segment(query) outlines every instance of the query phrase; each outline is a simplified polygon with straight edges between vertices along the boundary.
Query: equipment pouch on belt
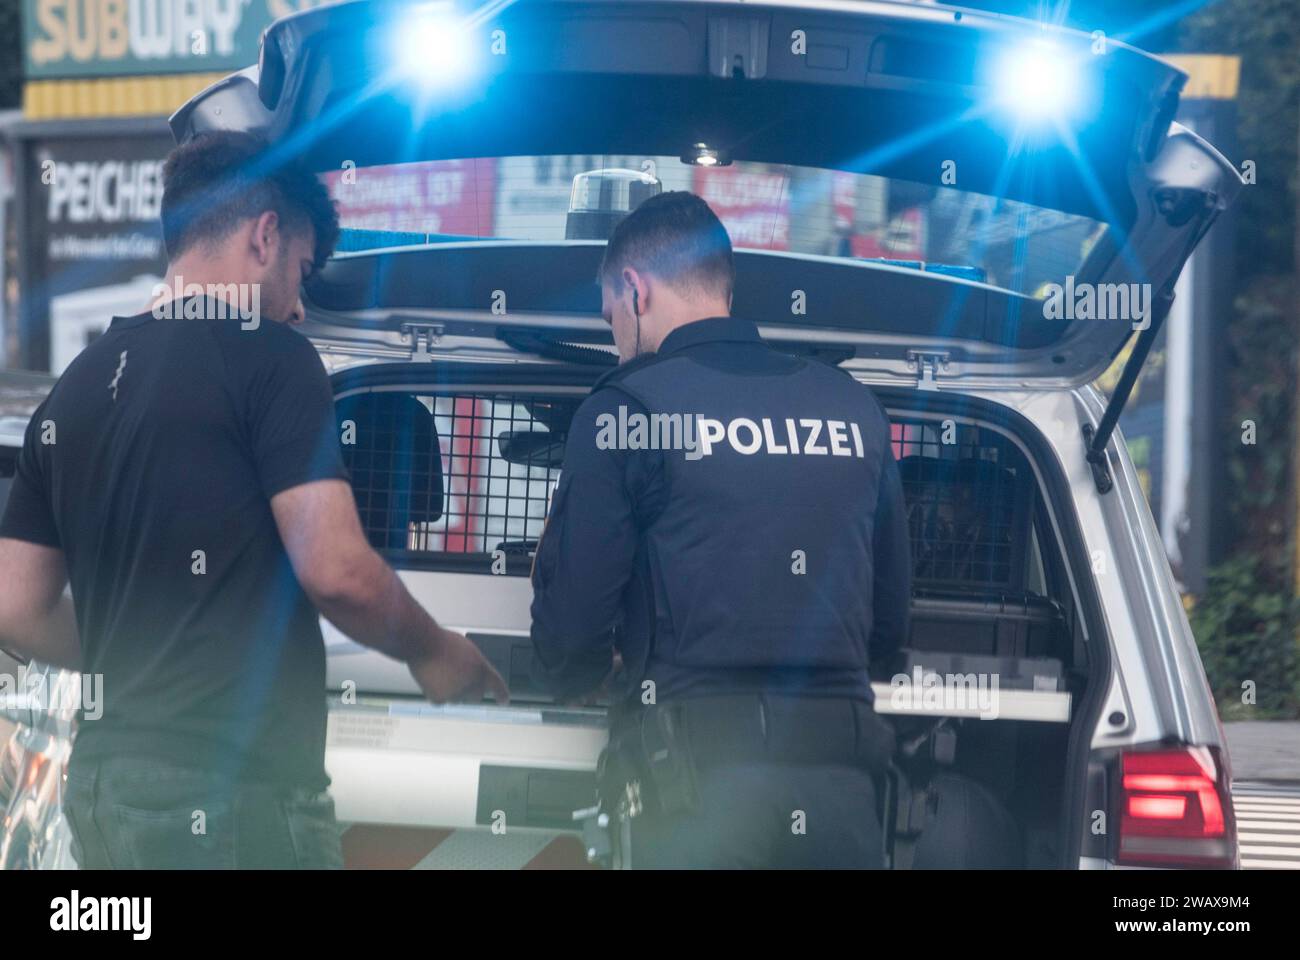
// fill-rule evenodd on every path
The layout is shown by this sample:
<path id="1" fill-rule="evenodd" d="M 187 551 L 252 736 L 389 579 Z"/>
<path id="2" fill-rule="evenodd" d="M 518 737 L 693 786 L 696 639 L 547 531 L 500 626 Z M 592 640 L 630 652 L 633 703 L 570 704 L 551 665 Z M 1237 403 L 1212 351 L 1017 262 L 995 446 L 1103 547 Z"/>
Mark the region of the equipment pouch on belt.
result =
<path id="1" fill-rule="evenodd" d="M 895 748 L 894 728 L 873 712 L 870 703 L 845 699 L 820 699 L 772 695 L 730 695 L 694 699 L 652 706 L 618 724 L 601 762 L 600 788 L 605 799 L 622 804 L 625 816 L 636 816 L 642 808 L 665 817 L 690 812 L 698 807 L 698 773 L 729 762 L 794 762 L 851 765 L 869 770 L 876 777 L 884 776 Z"/>
<path id="2" fill-rule="evenodd" d="M 615 724 L 608 746 L 602 754 L 598 769 L 598 789 L 608 805 L 621 807 L 620 813 L 628 818 L 638 816 L 644 808 L 657 815 L 672 815 L 692 811 L 697 805 L 696 771 L 688 737 L 683 724 L 682 711 L 676 706 L 660 706 L 641 711 L 626 722 Z"/>
<path id="3" fill-rule="evenodd" d="M 651 708 L 642 715 L 640 727 L 642 757 L 657 799 L 659 812 L 668 816 L 695 810 L 698 800 L 695 764 L 691 753 L 689 736 L 683 726 L 681 711 L 670 707 Z"/>

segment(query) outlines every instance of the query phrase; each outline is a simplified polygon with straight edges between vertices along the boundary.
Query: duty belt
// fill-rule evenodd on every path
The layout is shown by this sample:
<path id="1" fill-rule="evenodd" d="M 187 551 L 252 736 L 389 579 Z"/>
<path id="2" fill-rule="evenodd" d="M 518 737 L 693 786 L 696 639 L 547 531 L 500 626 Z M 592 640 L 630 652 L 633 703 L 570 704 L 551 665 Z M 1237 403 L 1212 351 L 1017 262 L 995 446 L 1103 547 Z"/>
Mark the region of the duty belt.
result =
<path id="1" fill-rule="evenodd" d="M 646 708 L 641 730 L 664 729 L 664 724 L 654 722 L 657 711 L 675 715 L 667 729 L 682 732 L 698 770 L 739 762 L 766 762 L 812 764 L 842 764 L 880 771 L 886 768 L 894 747 L 893 729 L 862 699 L 821 698 L 771 694 L 713 696 L 689 699 Z"/>
<path id="2" fill-rule="evenodd" d="M 669 813 L 691 806 L 697 773 L 728 764 L 762 762 L 855 766 L 879 775 L 887 769 L 895 745 L 893 729 L 866 701 L 841 698 L 819 698 L 769 694 L 742 694 L 683 699 L 643 708 L 614 719 L 604 789 L 641 778 L 641 801 L 649 804 L 646 787 L 651 786 L 663 813 Z"/>
<path id="3" fill-rule="evenodd" d="M 582 826 L 591 860 L 627 860 L 628 824 L 645 811 L 665 817 L 689 812 L 696 807 L 698 774 L 726 764 L 762 762 L 854 766 L 881 777 L 887 770 L 895 748 L 894 730 L 865 701 L 840 698 L 819 698 L 772 694 L 733 694 L 684 699 L 621 711 L 613 719 L 609 744 L 600 759 L 597 775 L 600 802 L 594 807 L 573 814 Z"/>

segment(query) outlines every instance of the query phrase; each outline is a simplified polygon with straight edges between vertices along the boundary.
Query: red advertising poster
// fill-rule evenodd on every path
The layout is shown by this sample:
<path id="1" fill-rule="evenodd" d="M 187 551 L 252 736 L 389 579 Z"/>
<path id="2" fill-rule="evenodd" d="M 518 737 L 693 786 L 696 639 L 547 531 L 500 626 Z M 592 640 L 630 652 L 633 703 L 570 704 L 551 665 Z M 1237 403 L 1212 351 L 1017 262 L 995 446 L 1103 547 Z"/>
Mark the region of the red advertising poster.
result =
<path id="1" fill-rule="evenodd" d="M 857 211 L 859 175 L 837 171 L 832 178 L 832 201 L 834 229 L 838 237 L 848 238 L 838 253 L 858 258 L 882 259 L 926 259 L 926 220 L 924 210 L 918 206 L 899 210 L 887 223 L 872 228 L 862 223 Z"/>
<path id="2" fill-rule="evenodd" d="M 475 237 L 492 235 L 494 224 L 496 177 L 496 159 L 475 159 L 424 162 L 340 170 L 326 175 L 324 179 L 338 206 L 341 224 L 348 228 L 381 231 L 400 231 Z"/>
<path id="3" fill-rule="evenodd" d="M 692 190 L 707 202 L 727 228 L 734 247 L 782 250 L 789 249 L 790 218 L 787 179 L 782 173 L 757 172 L 738 166 L 726 167 L 695 167 Z"/>
<path id="4" fill-rule="evenodd" d="M 859 258 L 909 259 L 925 260 L 925 219 L 920 207 L 912 207 L 896 213 L 886 228 L 872 232 L 855 234 L 850 237 L 850 255 Z"/>

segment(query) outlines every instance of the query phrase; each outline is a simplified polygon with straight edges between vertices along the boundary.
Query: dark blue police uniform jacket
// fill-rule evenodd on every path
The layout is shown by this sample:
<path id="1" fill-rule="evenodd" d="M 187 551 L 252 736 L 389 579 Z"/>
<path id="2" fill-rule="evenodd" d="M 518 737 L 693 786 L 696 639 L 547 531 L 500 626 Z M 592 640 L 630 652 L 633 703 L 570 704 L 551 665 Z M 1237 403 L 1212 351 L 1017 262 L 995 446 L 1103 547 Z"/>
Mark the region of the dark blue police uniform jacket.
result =
<path id="1" fill-rule="evenodd" d="M 652 680 L 655 700 L 724 692 L 779 692 L 872 699 L 867 670 L 869 659 L 889 655 L 906 641 L 912 565 L 902 493 L 886 415 L 873 393 L 836 367 L 778 352 L 763 342 L 751 321 L 724 317 L 696 321 L 670 332 L 657 353 L 637 358 L 604 376 L 573 416 L 560 478 L 534 562 L 532 619 L 535 679 L 561 698 L 590 692 L 609 674 L 615 648 L 626 666 L 617 696 L 641 697 Z"/>

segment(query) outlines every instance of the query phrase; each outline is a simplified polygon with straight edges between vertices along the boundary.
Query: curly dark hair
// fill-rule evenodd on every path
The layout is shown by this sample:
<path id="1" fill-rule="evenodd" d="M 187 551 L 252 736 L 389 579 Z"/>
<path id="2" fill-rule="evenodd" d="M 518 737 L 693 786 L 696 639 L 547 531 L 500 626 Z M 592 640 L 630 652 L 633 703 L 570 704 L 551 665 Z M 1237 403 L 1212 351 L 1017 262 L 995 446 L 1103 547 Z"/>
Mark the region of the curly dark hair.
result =
<path id="1" fill-rule="evenodd" d="M 242 222 L 269 210 L 276 212 L 287 231 L 314 228 L 314 268 L 319 269 L 331 255 L 339 235 L 338 214 L 325 187 L 313 173 L 294 159 L 278 158 L 265 141 L 251 134 L 228 131 L 205 132 L 176 147 L 167 157 L 163 169 L 162 227 L 167 254 L 173 260 L 199 243 L 220 241 Z"/>

